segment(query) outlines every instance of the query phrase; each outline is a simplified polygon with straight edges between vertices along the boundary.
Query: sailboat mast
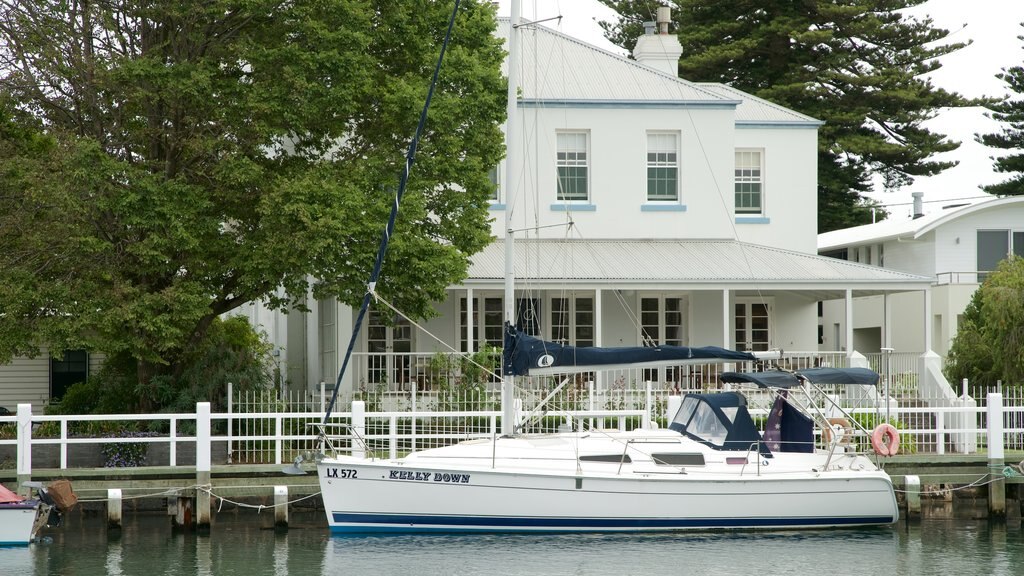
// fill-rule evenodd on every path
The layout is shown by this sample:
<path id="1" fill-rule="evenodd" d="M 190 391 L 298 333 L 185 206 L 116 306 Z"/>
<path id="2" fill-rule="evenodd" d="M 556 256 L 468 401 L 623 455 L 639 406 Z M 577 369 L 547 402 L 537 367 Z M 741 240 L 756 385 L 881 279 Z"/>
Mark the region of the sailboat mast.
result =
<path id="1" fill-rule="evenodd" d="M 515 325 L 515 313 L 513 244 L 514 240 L 513 221 L 514 193 L 518 176 L 521 172 L 520 167 L 520 152 L 518 142 L 518 108 L 517 103 L 519 80 L 519 34 L 518 27 L 521 17 L 521 9 L 520 0 L 512 0 L 509 32 L 507 70 L 508 85 L 507 100 L 507 116 L 505 138 L 506 142 L 505 199 L 505 283 L 504 288 L 505 320 L 510 325 Z M 502 436 L 508 436 L 514 434 L 514 377 L 506 374 L 503 378 L 501 395 L 502 407 Z"/>

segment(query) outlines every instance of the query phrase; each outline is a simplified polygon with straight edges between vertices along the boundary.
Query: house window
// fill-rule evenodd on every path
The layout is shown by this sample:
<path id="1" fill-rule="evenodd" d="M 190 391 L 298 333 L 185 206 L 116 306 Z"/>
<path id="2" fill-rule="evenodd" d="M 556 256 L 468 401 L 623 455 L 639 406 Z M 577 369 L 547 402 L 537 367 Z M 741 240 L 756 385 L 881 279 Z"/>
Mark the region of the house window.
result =
<path id="1" fill-rule="evenodd" d="M 770 307 L 768 303 L 761 301 L 736 301 L 734 308 L 734 313 L 735 346 L 737 350 L 750 352 L 757 351 L 766 351 L 770 349 L 771 341 Z"/>
<path id="2" fill-rule="evenodd" d="M 735 154 L 735 210 L 737 214 L 763 214 L 763 169 L 762 165 L 763 155 L 760 150 L 737 150 Z"/>
<path id="3" fill-rule="evenodd" d="M 678 201 L 678 139 L 675 133 L 647 133 L 647 201 Z"/>
<path id="4" fill-rule="evenodd" d="M 683 299 L 676 297 L 641 297 L 640 304 L 642 337 L 641 344 L 646 345 L 664 344 L 678 346 L 684 345 L 683 339 Z"/>
<path id="5" fill-rule="evenodd" d="M 500 348 L 503 346 L 503 324 L 504 320 L 503 299 L 499 297 L 474 298 L 473 315 L 474 337 L 475 341 L 484 345 Z M 467 300 L 463 297 L 460 301 L 460 350 L 467 353 L 469 349 L 467 338 Z M 476 346 L 473 350 L 479 350 L 484 346 Z"/>
<path id="6" fill-rule="evenodd" d="M 562 297 L 551 298 L 551 339 L 556 342 L 573 345 L 579 347 L 590 347 L 595 345 L 594 334 L 594 299 L 590 297 L 578 297 L 574 298 Z"/>
<path id="7" fill-rule="evenodd" d="M 492 203 L 496 203 L 500 202 L 500 167 L 496 165 L 488 171 L 488 177 L 492 186 L 492 190 L 489 199 Z"/>
<path id="8" fill-rule="evenodd" d="M 51 386 L 50 395 L 53 400 L 60 400 L 73 384 L 85 382 L 88 380 L 88 353 L 83 350 L 65 350 L 61 356 L 51 356 L 50 362 L 51 376 Z"/>
<path id="9" fill-rule="evenodd" d="M 395 316 L 389 320 L 383 315 L 388 313 L 370 309 L 366 333 L 367 369 L 368 384 L 387 384 L 390 390 L 404 390 L 413 380 L 412 362 L 413 336 L 411 321 L 400 316 Z"/>
<path id="10" fill-rule="evenodd" d="M 979 273 L 979 282 L 983 282 L 987 275 L 981 273 L 995 271 L 1000 261 L 1012 254 L 1017 256 L 1024 257 L 1024 231 L 998 230 L 977 230 L 977 269 Z"/>
<path id="11" fill-rule="evenodd" d="M 589 201 L 589 196 L 588 182 L 589 178 L 588 157 L 588 136 L 586 132 L 558 132 L 557 137 L 557 170 L 558 180 L 557 201 Z"/>

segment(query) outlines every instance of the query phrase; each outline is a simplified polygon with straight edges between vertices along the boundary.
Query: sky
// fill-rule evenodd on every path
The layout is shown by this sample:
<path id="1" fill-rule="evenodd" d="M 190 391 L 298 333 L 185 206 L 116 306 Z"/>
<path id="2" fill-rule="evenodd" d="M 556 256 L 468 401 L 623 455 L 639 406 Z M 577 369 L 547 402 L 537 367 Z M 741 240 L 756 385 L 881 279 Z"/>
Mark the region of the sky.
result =
<path id="1" fill-rule="evenodd" d="M 949 31 L 948 42 L 972 42 L 969 46 L 947 55 L 940 60 L 942 67 L 929 76 L 934 85 L 969 97 L 992 96 L 1001 97 L 1009 92 L 1004 84 L 994 76 L 1005 68 L 1024 64 L 1024 43 L 1016 37 L 1024 35 L 1024 0 L 930 0 L 907 11 L 917 18 L 931 17 L 935 26 Z M 916 179 L 914 183 L 895 191 L 884 191 L 880 185 L 868 196 L 886 206 L 892 220 L 911 218 L 912 192 L 923 191 L 926 213 L 965 199 L 985 197 L 978 185 L 996 183 L 1006 179 L 1006 175 L 993 172 L 991 157 L 1001 152 L 974 142 L 974 134 L 995 132 L 1000 125 L 986 117 L 982 108 L 944 109 L 926 124 L 928 128 L 962 144 L 956 151 L 934 156 L 935 160 L 960 162 L 957 166 L 933 177 Z M 614 19 L 614 12 L 594 0 L 522 0 L 522 11 L 525 18 L 540 20 L 562 15 L 561 21 L 546 21 L 545 25 L 610 51 L 624 55 L 623 50 L 605 40 L 597 21 Z M 500 0 L 499 15 L 509 16 L 511 0 Z"/>

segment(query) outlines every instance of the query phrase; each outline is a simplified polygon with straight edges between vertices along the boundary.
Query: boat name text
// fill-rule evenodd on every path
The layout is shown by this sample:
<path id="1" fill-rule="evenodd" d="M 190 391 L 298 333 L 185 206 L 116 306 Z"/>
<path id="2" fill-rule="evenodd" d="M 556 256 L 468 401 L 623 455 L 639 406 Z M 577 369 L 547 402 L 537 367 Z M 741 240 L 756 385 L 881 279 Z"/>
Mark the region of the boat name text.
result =
<path id="1" fill-rule="evenodd" d="M 470 474 L 429 473 L 429 472 L 408 471 L 390 470 L 389 479 L 394 480 L 430 481 L 446 483 L 457 483 L 468 484 L 470 481 Z"/>
<path id="2" fill-rule="evenodd" d="M 326 474 L 328 478 L 351 479 L 357 478 L 357 471 L 354 469 L 350 469 L 326 468 Z"/>

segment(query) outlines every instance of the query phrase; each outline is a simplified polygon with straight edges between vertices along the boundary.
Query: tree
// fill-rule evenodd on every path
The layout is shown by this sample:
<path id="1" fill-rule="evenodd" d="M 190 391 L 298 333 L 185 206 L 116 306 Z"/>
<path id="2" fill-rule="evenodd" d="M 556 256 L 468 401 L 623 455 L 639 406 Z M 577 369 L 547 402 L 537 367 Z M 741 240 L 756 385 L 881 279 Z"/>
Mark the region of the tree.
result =
<path id="1" fill-rule="evenodd" d="M 933 27 L 932 19 L 915 19 L 898 12 L 926 0 L 676 0 L 673 16 L 683 52 L 679 67 L 681 77 L 694 81 L 720 82 L 824 121 L 819 131 L 818 182 L 819 207 L 818 228 L 820 232 L 871 222 L 871 206 L 875 205 L 860 195 L 872 189 L 872 176 L 879 175 L 887 187 L 900 187 L 918 176 L 930 176 L 955 164 L 930 160 L 934 154 L 954 150 L 960 145 L 922 126 L 940 108 L 973 104 L 962 97 L 933 86 L 923 75 L 940 67 L 937 58 L 963 47 L 961 43 L 938 44 L 949 32 Z M 642 31 L 642 22 L 653 20 L 658 0 L 600 0 L 619 13 L 618 21 L 602 23 L 607 37 L 618 45 L 631 50 Z"/>
<path id="2" fill-rule="evenodd" d="M 423 104 L 452 5 L 391 0 L 114 0 L 70 3 L 59 0 L 3 0 L 0 15 L 0 211 L 0 363 L 17 354 L 36 354 L 42 344 L 56 350 L 84 348 L 137 358 L 139 382 L 146 386 L 158 375 L 182 373 L 187 351 L 200 343 L 214 319 L 248 301 L 265 300 L 274 306 L 297 305 L 310 288 L 317 297 L 335 296 L 352 305 L 361 300 L 408 146 Z M 465 277 L 469 256 L 490 242 L 487 202 L 491 187 L 486 173 L 502 156 L 505 82 L 499 71 L 503 54 L 492 5 L 468 0 L 460 11 L 378 292 L 412 316 L 427 316 L 449 285 Z"/>
<path id="3" fill-rule="evenodd" d="M 945 374 L 950 381 L 958 382 L 965 378 L 974 384 L 982 386 L 995 386 L 998 380 L 1010 385 L 1024 385 L 1024 258 L 1012 256 L 1000 263 L 996 271 L 989 275 L 973 296 L 948 353 Z"/>
<path id="4" fill-rule="evenodd" d="M 994 159 L 993 165 L 996 172 L 1011 174 L 1013 176 L 1002 182 L 981 187 L 986 192 L 1001 196 L 1012 196 L 1024 194 L 1024 151 L 1024 112 L 1024 98 L 1015 99 L 1010 95 L 1003 100 L 989 104 L 990 117 L 1005 124 L 999 132 L 977 136 L 975 140 L 989 147 L 1018 151 Z M 1019 96 L 1024 95 L 1024 65 L 1005 69 L 995 76 L 1005 82 L 1012 92 Z M 1018 36 L 1020 40 L 1024 41 L 1024 36 Z"/>

